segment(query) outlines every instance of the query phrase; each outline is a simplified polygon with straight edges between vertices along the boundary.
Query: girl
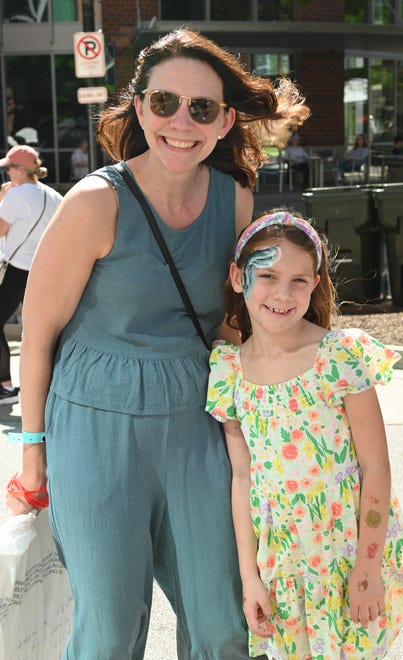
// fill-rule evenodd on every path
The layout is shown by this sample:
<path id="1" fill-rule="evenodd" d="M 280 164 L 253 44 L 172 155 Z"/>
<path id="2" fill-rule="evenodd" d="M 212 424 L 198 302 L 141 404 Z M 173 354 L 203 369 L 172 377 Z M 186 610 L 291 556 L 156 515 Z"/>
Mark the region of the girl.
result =
<path id="1" fill-rule="evenodd" d="M 325 244 L 308 222 L 285 211 L 275 211 L 256 220 L 243 232 L 237 244 L 227 287 L 228 324 L 242 333 L 242 347 L 219 340 L 211 355 L 207 410 L 224 425 L 233 472 L 232 505 L 243 588 L 244 611 L 250 631 L 250 653 L 253 658 L 264 653 L 270 658 L 333 660 L 341 658 L 382 659 L 399 630 L 403 614 L 402 536 L 396 499 L 390 499 L 390 472 L 384 427 L 374 385 L 388 383 L 397 355 L 361 330 L 329 331 L 335 297 L 329 274 Z"/>

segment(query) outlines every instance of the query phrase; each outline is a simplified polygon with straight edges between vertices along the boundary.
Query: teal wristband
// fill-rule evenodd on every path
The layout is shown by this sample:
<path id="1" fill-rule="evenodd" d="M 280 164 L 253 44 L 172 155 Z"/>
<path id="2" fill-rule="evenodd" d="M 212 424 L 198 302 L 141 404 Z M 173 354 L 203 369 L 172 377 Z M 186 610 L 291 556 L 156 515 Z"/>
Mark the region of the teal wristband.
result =
<path id="1" fill-rule="evenodd" d="M 31 432 L 22 431 L 22 433 L 9 433 L 8 436 L 10 442 L 15 442 L 25 444 L 39 444 L 45 442 L 45 432 L 35 432 L 31 433 Z"/>

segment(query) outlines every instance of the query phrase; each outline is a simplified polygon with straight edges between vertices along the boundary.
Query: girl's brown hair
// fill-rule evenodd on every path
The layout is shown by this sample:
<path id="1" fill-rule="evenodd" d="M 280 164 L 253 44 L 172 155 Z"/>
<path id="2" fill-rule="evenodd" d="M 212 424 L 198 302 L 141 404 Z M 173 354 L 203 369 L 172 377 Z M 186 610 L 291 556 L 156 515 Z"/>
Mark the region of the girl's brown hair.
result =
<path id="1" fill-rule="evenodd" d="M 336 291 L 331 279 L 329 271 L 329 258 L 326 237 L 319 235 L 322 246 L 322 258 L 319 270 L 320 280 L 312 293 L 309 307 L 304 318 L 330 331 L 332 317 L 336 312 Z M 248 256 L 269 241 L 285 239 L 309 253 L 312 258 L 313 268 L 316 273 L 317 256 L 316 249 L 311 239 L 302 230 L 295 226 L 278 224 L 263 228 L 251 237 L 244 247 L 237 262 L 237 266 L 242 269 L 245 265 Z M 234 292 L 229 278 L 227 278 L 224 287 L 227 318 L 227 324 L 232 328 L 239 331 L 243 343 L 252 333 L 251 322 L 243 294 Z M 286 208 L 270 210 L 262 215 L 270 215 L 278 211 L 283 211 L 287 210 L 300 218 L 302 216 Z"/>
<path id="2" fill-rule="evenodd" d="M 222 140 L 218 141 L 212 153 L 206 158 L 205 163 L 233 176 L 244 187 L 254 187 L 257 169 L 267 160 L 263 147 L 270 143 L 282 146 L 287 142 L 290 132 L 303 123 L 310 113 L 303 98 L 292 80 L 283 78 L 273 84 L 270 80 L 253 75 L 245 70 L 236 57 L 199 33 L 185 29 L 178 29 L 162 37 L 140 52 L 136 61 L 134 77 L 128 87 L 119 93 L 116 105 L 111 105 L 102 113 L 98 125 L 98 140 L 105 151 L 115 160 L 128 159 L 146 151 L 148 146 L 138 121 L 133 102 L 133 94 L 144 96 L 142 91 L 148 87 L 148 82 L 152 68 L 162 62 L 174 58 L 186 58 L 206 62 L 222 80 L 224 101 L 236 110 L 235 124 Z"/>

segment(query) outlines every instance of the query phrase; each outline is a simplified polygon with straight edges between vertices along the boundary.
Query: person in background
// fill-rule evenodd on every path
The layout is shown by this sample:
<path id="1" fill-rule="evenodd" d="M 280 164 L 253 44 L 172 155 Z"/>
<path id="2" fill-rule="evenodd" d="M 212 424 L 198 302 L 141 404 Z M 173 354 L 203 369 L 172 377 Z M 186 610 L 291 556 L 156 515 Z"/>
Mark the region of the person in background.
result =
<path id="1" fill-rule="evenodd" d="M 270 659 L 343 658 L 382 659 L 400 630 L 403 613 L 403 534 L 400 507 L 391 493 L 391 478 L 385 430 L 375 387 L 389 382 L 398 354 L 359 329 L 332 331 L 329 326 L 335 311 L 335 292 L 330 277 L 326 244 L 309 222 L 286 209 L 275 209 L 258 218 L 243 231 L 237 243 L 226 287 L 228 324 L 242 335 L 242 346 L 226 341 L 216 341 L 210 360 L 210 375 L 206 409 L 224 426 L 232 469 L 232 505 L 243 591 L 243 607 L 250 631 L 250 656 L 264 654 Z"/>
<path id="2" fill-rule="evenodd" d="M 0 404 L 13 403 L 18 402 L 18 389 L 12 385 L 10 369 L 10 352 L 4 329 L 5 324 L 16 310 L 23 299 L 29 271 L 35 250 L 42 234 L 62 200 L 62 196 L 56 191 L 39 181 L 47 175 L 47 169 L 42 167 L 38 152 L 28 145 L 17 145 L 10 149 L 4 158 L 0 160 L 0 167 L 6 169 L 9 179 L 0 189 L 0 262 L 9 262 L 5 276 L 0 288 Z"/>
<path id="3" fill-rule="evenodd" d="M 73 182 L 77 182 L 88 174 L 89 170 L 88 144 L 88 140 L 82 140 L 77 148 L 73 152 L 71 156 L 71 176 Z"/>
<path id="4" fill-rule="evenodd" d="M 224 318 L 223 283 L 235 236 L 250 220 L 257 169 L 265 161 L 264 146 L 268 140 L 284 142 L 290 126 L 298 127 L 309 112 L 295 85 L 287 79 L 274 83 L 248 73 L 236 58 L 199 33 L 180 28 L 158 39 L 138 55 L 133 79 L 103 113 L 97 126 L 100 145 L 122 169 L 109 165 L 84 178 L 67 193 L 36 254 L 23 307 L 24 332 L 21 350 L 22 441 L 24 445 L 22 471 L 10 485 L 9 505 L 15 511 L 27 510 L 32 493 L 42 495 L 48 486 L 52 530 L 70 578 L 75 603 L 72 635 L 63 658 L 71 660 L 144 658 L 155 576 L 177 614 L 177 645 L 179 660 L 245 660 L 248 656 L 230 504 L 230 468 L 220 425 L 205 412 L 209 352 L 191 321 L 140 206 L 119 171 L 135 181 L 148 200 L 198 316 L 208 348 L 218 334 Z"/>
<path id="5" fill-rule="evenodd" d="M 309 170 L 308 155 L 305 149 L 300 145 L 300 136 L 296 133 L 291 138 L 290 142 L 285 151 L 284 157 L 291 169 L 296 172 L 301 172 L 303 176 L 303 185 L 305 190 L 309 185 Z"/>
<path id="6" fill-rule="evenodd" d="M 343 174 L 346 172 L 358 172 L 363 164 L 367 161 L 369 154 L 366 138 L 364 134 L 357 134 L 354 147 L 343 156 L 345 157 L 338 162 L 339 180 L 343 183 Z"/>
<path id="7" fill-rule="evenodd" d="M 393 142 L 392 155 L 394 155 L 403 156 L 403 139 L 401 135 L 396 135 L 394 138 Z"/>

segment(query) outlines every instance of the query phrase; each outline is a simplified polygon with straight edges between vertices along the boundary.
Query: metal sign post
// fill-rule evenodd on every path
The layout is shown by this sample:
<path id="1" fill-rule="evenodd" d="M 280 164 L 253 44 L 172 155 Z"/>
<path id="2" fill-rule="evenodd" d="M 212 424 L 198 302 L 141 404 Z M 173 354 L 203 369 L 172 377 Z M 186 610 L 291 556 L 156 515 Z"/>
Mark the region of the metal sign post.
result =
<path id="1" fill-rule="evenodd" d="M 85 78 L 87 87 L 92 88 L 94 78 L 105 77 L 105 60 L 104 37 L 102 32 L 95 32 L 95 25 L 93 0 L 82 0 L 83 32 L 74 34 L 74 52 L 76 76 L 79 78 Z M 98 165 L 94 119 L 93 121 L 94 109 L 94 104 L 97 92 L 90 92 L 86 95 L 80 92 L 82 98 L 87 99 L 79 101 L 88 105 L 89 167 L 90 171 L 96 169 Z"/>

